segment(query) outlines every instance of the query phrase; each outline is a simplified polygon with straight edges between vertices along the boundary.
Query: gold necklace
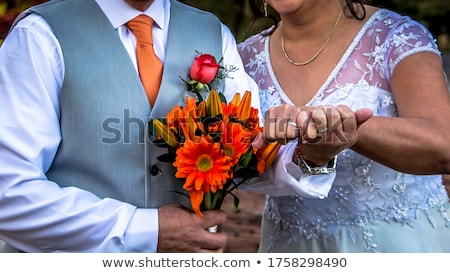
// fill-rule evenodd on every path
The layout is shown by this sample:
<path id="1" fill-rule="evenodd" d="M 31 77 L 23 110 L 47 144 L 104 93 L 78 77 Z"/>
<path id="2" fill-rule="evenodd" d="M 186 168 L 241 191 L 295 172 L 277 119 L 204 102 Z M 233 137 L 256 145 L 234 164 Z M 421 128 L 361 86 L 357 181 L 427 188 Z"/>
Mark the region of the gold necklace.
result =
<path id="1" fill-rule="evenodd" d="M 291 59 L 287 53 L 285 48 L 284 35 L 282 29 L 281 32 L 281 47 L 285 57 L 287 61 L 296 66 L 303 66 L 308 64 L 315 60 L 318 56 L 323 50 L 328 43 L 332 36 L 336 30 L 342 14 L 344 14 L 343 13 L 342 9 L 338 17 L 330 34 L 324 43 L 313 57 L 304 62 L 296 62 Z"/>

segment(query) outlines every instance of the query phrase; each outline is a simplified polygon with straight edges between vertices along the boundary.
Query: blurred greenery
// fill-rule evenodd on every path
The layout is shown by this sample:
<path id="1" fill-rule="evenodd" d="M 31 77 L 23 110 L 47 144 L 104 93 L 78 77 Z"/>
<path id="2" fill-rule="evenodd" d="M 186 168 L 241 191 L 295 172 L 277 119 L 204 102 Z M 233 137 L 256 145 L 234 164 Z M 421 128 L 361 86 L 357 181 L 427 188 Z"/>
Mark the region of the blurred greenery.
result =
<path id="1" fill-rule="evenodd" d="M 450 34 L 450 0 L 374 0 L 366 2 L 372 2 L 374 5 L 388 8 L 409 16 L 419 21 L 429 28 L 432 33 L 436 36 L 443 33 Z"/>
<path id="2" fill-rule="evenodd" d="M 412 17 L 427 26 L 434 36 L 444 41 L 450 33 L 450 0 L 366 0 L 366 3 L 372 4 L 379 7 L 387 8 Z M 180 0 L 180 1 L 199 8 L 210 11 L 218 16 L 224 23 L 228 25 L 235 36 L 237 41 L 241 41 L 250 35 L 274 23 L 272 21 L 263 19 L 256 21 L 256 24 L 252 25 L 253 19 L 248 7 L 248 0 Z M 46 1 L 44 0 L 0 0 L 0 44 L 2 38 L 4 38 L 10 25 L 17 14 L 17 13 L 30 5 Z M 448 50 L 450 45 L 446 45 L 443 49 Z"/>
<path id="3" fill-rule="evenodd" d="M 247 37 L 256 32 L 274 23 L 268 20 L 262 22 L 262 25 L 259 20 L 256 28 L 252 26 L 253 17 L 248 6 L 248 0 L 220 0 L 220 4 L 218 0 L 179 0 L 185 3 L 213 13 L 219 17 L 221 21 L 228 25 L 235 36 L 238 42 L 243 40 Z"/>
<path id="4" fill-rule="evenodd" d="M 436 38 L 440 37 L 447 38 L 450 33 L 450 0 L 366 0 L 366 3 L 371 4 L 378 7 L 387 8 L 409 16 L 425 25 L 432 33 Z M 228 25 L 236 37 L 237 41 L 241 41 L 250 35 L 274 23 L 269 20 L 259 20 L 255 26 L 251 29 L 251 24 L 253 19 L 248 7 L 248 0 L 221 0 L 220 2 L 216 0 L 179 0 L 205 10 L 209 10 L 218 16 L 224 23 Z M 450 50 L 448 42 L 441 50 Z"/>
<path id="5" fill-rule="evenodd" d="M 11 25 L 19 13 L 32 5 L 38 4 L 47 1 L 45 0 L 0 0 L 0 46 L 3 40 L 6 36 Z"/>

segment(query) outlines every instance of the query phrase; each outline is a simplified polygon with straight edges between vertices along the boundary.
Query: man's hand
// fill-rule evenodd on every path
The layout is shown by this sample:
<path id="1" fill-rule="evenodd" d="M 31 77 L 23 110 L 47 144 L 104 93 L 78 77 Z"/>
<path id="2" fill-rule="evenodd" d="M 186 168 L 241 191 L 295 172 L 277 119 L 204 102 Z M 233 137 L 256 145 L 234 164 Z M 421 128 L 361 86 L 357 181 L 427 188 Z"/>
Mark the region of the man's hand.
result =
<path id="1" fill-rule="evenodd" d="M 270 142 L 277 141 L 284 145 L 292 140 L 297 139 L 299 146 L 304 158 L 316 166 L 320 166 L 326 163 L 341 151 L 352 146 L 358 140 L 358 128 L 373 116 L 372 110 L 365 108 L 353 111 L 345 105 L 331 106 L 305 107 L 299 107 L 286 104 L 271 108 L 267 111 L 264 126 L 264 131 L 254 139 L 253 146 L 257 148 L 261 148 Z"/>
<path id="2" fill-rule="evenodd" d="M 157 252 L 178 252 L 176 253 L 187 252 L 195 253 L 204 252 L 223 252 L 227 239 L 226 233 L 220 230 L 216 233 L 212 233 L 207 230 L 210 227 L 222 224 L 226 221 L 226 216 L 225 212 L 219 210 L 207 211 L 203 211 L 204 217 L 202 218 L 189 210 L 179 205 L 171 204 L 162 207 L 158 209 L 159 221 L 159 231 Z"/>
<path id="3" fill-rule="evenodd" d="M 308 126 L 314 128 L 312 136 L 305 134 L 298 140 L 298 145 L 304 159 L 314 166 L 322 166 L 344 149 L 352 147 L 354 143 L 358 140 L 358 128 L 364 123 L 372 117 L 373 113 L 370 109 L 365 108 L 354 111 L 342 104 L 337 106 L 325 106 L 316 108 L 312 111 Z M 293 159 L 296 161 L 296 157 Z"/>
<path id="4" fill-rule="evenodd" d="M 261 148 L 270 142 L 277 141 L 284 144 L 297 138 L 305 143 L 314 141 L 317 142 L 317 138 L 323 138 L 323 134 L 333 134 L 345 132 L 347 134 L 355 134 L 360 125 L 372 117 L 373 113 L 370 109 L 365 108 L 354 111 L 343 105 L 335 106 L 305 107 L 300 107 L 285 104 L 269 109 L 266 114 L 264 126 L 264 132 L 257 136 L 252 145 L 257 148 Z"/>

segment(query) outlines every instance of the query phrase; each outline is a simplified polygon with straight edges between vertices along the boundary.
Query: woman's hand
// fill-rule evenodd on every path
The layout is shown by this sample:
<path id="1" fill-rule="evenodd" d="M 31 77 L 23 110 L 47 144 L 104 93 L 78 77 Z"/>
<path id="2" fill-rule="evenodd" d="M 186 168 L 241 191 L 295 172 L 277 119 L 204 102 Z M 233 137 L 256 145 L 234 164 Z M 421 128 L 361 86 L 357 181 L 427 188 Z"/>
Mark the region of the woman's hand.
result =
<path id="1" fill-rule="evenodd" d="M 320 166 L 325 164 L 341 151 L 352 146 L 356 141 L 358 137 L 358 127 L 370 118 L 373 114 L 371 110 L 366 108 L 355 111 L 344 105 L 332 106 L 306 107 L 299 107 L 285 104 L 269 109 L 266 114 L 263 134 L 253 142 L 255 147 L 261 147 L 268 143 L 275 141 L 285 144 L 297 138 L 299 147 L 305 159 L 313 165 Z"/>
<path id="2" fill-rule="evenodd" d="M 341 151 L 348 148 L 352 147 L 358 138 L 358 130 L 359 126 L 369 119 L 373 114 L 372 110 L 364 108 L 353 112 L 349 107 L 342 105 L 335 106 L 322 106 L 318 107 L 312 111 L 308 127 L 313 127 L 317 130 L 314 138 L 307 134 L 302 136 L 298 141 L 298 145 L 304 159 L 314 166 L 320 166 L 324 165 Z"/>

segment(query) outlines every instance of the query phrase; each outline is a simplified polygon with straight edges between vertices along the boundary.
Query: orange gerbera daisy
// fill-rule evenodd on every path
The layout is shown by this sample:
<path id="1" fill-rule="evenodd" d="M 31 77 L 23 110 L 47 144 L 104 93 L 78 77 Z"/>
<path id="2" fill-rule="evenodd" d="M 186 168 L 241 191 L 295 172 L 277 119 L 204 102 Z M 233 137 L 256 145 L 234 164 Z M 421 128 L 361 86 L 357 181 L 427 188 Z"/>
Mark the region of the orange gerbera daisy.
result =
<path id="1" fill-rule="evenodd" d="M 203 200 L 204 193 L 209 192 L 215 193 L 219 189 L 223 189 L 223 186 L 230 177 L 229 174 L 231 166 L 229 157 L 223 153 L 219 143 L 210 142 L 206 138 L 202 137 L 198 143 L 187 139 L 183 146 L 176 151 L 176 160 L 173 164 L 177 169 L 175 176 L 178 178 L 182 178 L 186 179 L 183 188 L 189 191 L 192 208 L 198 215 L 203 216 L 200 209 L 201 204 Z"/>

